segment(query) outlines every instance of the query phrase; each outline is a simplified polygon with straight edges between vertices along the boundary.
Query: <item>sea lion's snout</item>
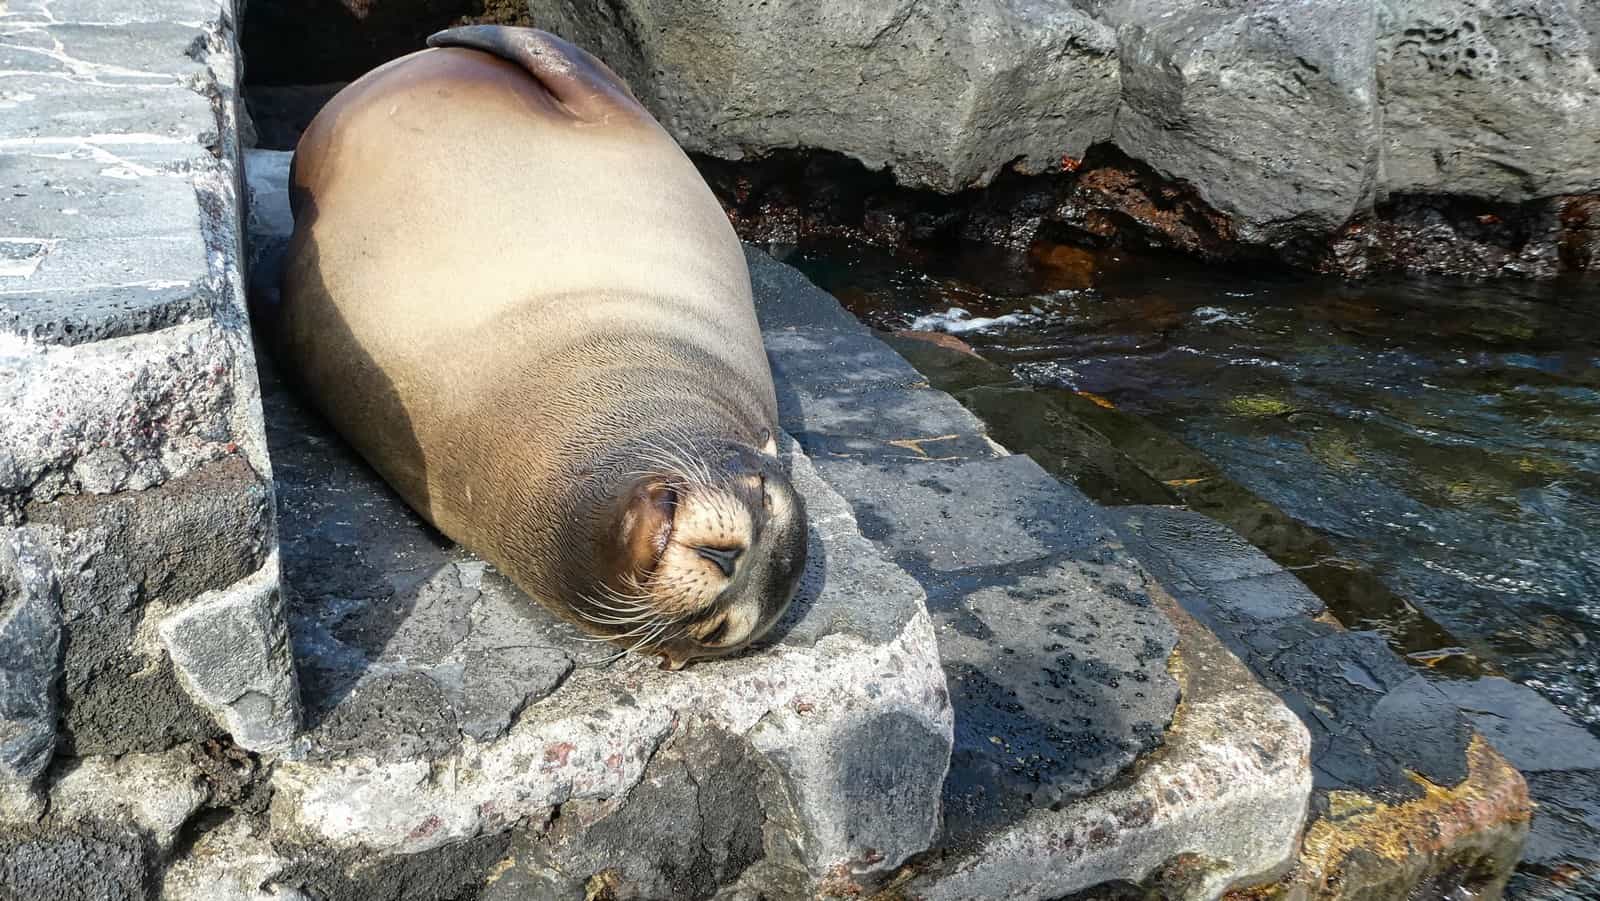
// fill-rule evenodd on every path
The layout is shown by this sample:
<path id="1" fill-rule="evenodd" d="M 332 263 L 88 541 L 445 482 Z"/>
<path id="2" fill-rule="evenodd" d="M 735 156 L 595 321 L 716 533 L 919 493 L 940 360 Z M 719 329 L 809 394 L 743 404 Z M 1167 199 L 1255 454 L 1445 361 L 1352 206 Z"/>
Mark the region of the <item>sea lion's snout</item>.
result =
<path id="1" fill-rule="evenodd" d="M 664 665 L 676 670 L 692 660 L 733 655 L 766 633 L 787 610 L 805 565 L 807 529 L 804 504 L 779 460 L 739 447 L 722 454 L 695 454 L 689 463 L 646 474 L 632 489 L 621 523 L 623 556 L 628 562 L 622 588 L 610 590 L 587 618 L 611 632 L 612 637 L 634 649 L 664 658 Z"/>
<path id="2" fill-rule="evenodd" d="M 725 499 L 736 499 L 741 508 L 741 520 L 751 523 L 750 539 L 743 551 L 707 555 L 718 570 L 728 574 L 727 584 L 709 611 L 688 625 L 677 640 L 664 643 L 659 650 L 665 666 L 676 670 L 691 660 L 726 656 L 737 652 L 763 636 L 783 616 L 793 597 L 805 565 L 807 530 L 804 505 L 780 462 L 767 455 L 742 455 L 728 473 Z"/>

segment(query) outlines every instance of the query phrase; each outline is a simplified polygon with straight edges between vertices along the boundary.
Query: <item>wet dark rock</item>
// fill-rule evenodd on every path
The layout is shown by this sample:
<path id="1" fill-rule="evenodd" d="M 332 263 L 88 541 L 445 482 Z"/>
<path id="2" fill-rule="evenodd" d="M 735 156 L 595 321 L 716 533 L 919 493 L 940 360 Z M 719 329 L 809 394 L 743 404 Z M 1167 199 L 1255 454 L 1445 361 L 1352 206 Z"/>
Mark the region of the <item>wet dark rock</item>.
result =
<path id="1" fill-rule="evenodd" d="M 1222 264 L 1306 269 L 1353 278 L 1400 272 L 1472 277 L 1547 277 L 1600 267 L 1593 194 L 1505 202 L 1432 193 L 1388 198 L 1331 227 L 1268 245 L 1246 239 L 1233 219 L 1211 206 L 1189 183 L 1168 178 L 1108 143 L 1094 146 L 1071 172 L 1030 176 L 1004 172 L 988 186 L 947 195 L 897 185 L 892 178 L 830 153 L 783 151 L 757 161 L 731 162 L 698 157 L 697 161 L 741 236 L 755 242 L 789 244 L 824 238 L 845 238 L 890 247 L 910 258 L 937 253 L 941 242 L 955 239 L 1012 246 L 1050 247 L 1063 242 L 1092 247 L 1121 247 L 1178 251 Z"/>
<path id="2" fill-rule="evenodd" d="M 1600 886 L 1600 796 L 1600 771 L 1590 768 L 1582 770 L 1534 771 L 1526 774 L 1530 793 L 1538 802 L 1523 859 L 1524 870 L 1548 880 L 1557 888 L 1553 891 L 1549 884 L 1541 890 L 1560 897 L 1559 886 L 1569 885 L 1576 896 L 1582 897 L 1582 886 Z M 1534 897 L 1545 897 L 1534 885 L 1520 887 Z"/>
<path id="3" fill-rule="evenodd" d="M 1565 199 L 1560 212 L 1561 231 L 1560 260 L 1563 269 L 1574 271 L 1592 271 L 1600 268 L 1600 196 L 1579 196 Z"/>
<path id="4" fill-rule="evenodd" d="M 1575 896 L 1582 896 L 1583 885 L 1600 886 L 1600 741 L 1533 689 L 1499 677 L 1444 681 L 1438 686 L 1474 725 L 1527 779 L 1529 795 L 1537 802 L 1522 863 L 1523 870 L 1551 881 L 1543 884 L 1520 878 L 1513 882 L 1515 897 L 1559 897 L 1559 886 L 1566 884 Z"/>
<path id="5" fill-rule="evenodd" d="M 1508 760 L 1525 773 L 1566 770 L 1600 770 L 1600 740 L 1579 725 L 1535 690 L 1500 677 L 1487 677 L 1482 679 L 1439 681 L 1439 687 Z"/>
<path id="6" fill-rule="evenodd" d="M 1384 797 L 1416 798 L 1422 790 L 1407 774 L 1414 771 L 1441 785 L 1454 786 L 1467 776 L 1465 754 L 1471 731 L 1453 702 L 1392 652 L 1384 638 L 1374 633 L 1348 631 L 1318 620 L 1322 605 L 1262 553 L 1207 517 L 1181 510 L 1131 507 L 1112 511 L 1119 533 L 1128 546 L 1186 608 L 1217 631 L 1219 637 L 1303 718 L 1314 739 L 1313 763 L 1320 788 L 1372 792 Z"/>
<path id="7" fill-rule="evenodd" d="M 1582 204 L 1565 204 L 1562 199 L 1538 199 L 1513 203 L 1440 195 L 1397 195 L 1378 205 L 1372 215 L 1343 227 L 1325 247 L 1304 257 L 1312 267 L 1332 274 L 1356 276 L 1395 270 L 1450 276 L 1548 278 L 1562 271 L 1583 271 L 1591 266 L 1583 248 L 1586 220 L 1579 216 L 1563 217 L 1563 207 L 1582 209 Z"/>
<path id="8" fill-rule="evenodd" d="M 1184 606 L 1209 626 L 1304 721 L 1312 736 L 1311 760 L 1317 789 L 1305 852 L 1298 867 L 1283 883 L 1381 897 L 1462 890 L 1497 892 L 1511 874 L 1528 828 L 1529 785 L 1486 741 L 1471 727 L 1477 719 L 1451 694 L 1465 683 L 1435 682 L 1400 659 L 1377 633 L 1347 631 L 1326 619 L 1310 593 L 1273 577 L 1270 561 L 1198 514 L 1169 508 L 1128 508 L 1112 511 L 1120 536 Z"/>

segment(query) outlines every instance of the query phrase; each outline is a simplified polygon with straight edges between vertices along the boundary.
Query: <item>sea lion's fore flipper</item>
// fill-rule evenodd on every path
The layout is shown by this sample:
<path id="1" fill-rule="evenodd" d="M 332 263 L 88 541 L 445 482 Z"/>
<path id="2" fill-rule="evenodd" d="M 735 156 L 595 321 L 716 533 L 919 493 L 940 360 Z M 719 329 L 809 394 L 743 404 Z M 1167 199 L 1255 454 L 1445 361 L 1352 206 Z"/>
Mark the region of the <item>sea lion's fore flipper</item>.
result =
<path id="1" fill-rule="evenodd" d="M 483 51 L 517 65 L 531 74 L 557 101 L 582 119 L 599 119 L 621 106 L 644 112 L 626 83 L 601 61 L 581 48 L 552 34 L 537 29 L 494 25 L 474 25 L 454 28 L 435 33 L 426 40 L 432 48 L 455 47 Z"/>

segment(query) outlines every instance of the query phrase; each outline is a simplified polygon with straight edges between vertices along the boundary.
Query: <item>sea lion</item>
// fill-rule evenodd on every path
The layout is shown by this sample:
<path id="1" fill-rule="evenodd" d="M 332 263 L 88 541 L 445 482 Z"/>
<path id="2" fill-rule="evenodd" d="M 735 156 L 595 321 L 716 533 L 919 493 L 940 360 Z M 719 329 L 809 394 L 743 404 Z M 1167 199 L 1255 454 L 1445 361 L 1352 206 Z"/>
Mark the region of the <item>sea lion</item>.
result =
<path id="1" fill-rule="evenodd" d="M 492 563 L 531 596 L 592 633 L 656 656 L 671 668 L 740 650 L 768 630 L 787 608 L 806 562 L 805 508 L 777 454 L 776 398 L 740 244 L 719 204 L 681 149 L 603 62 L 552 34 L 530 29 L 474 25 L 435 33 L 426 49 L 383 65 L 341 90 L 315 118 L 298 143 L 289 180 L 295 225 L 271 328 L 278 357 L 311 402 L 412 508 L 444 534 Z"/>

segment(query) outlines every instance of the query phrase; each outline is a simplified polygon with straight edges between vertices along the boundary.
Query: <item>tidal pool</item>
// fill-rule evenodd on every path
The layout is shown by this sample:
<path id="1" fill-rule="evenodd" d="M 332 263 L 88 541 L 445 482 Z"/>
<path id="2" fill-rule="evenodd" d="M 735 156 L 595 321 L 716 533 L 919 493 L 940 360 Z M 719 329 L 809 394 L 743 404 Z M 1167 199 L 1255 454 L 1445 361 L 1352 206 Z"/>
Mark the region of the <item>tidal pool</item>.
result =
<path id="1" fill-rule="evenodd" d="M 1600 321 L 1600 281 L 1454 283 L 1414 280 L 1354 284 L 1315 277 L 1212 268 L 1184 260 L 1052 245 L 1025 252 L 962 244 L 910 257 L 856 244 L 829 242 L 789 249 L 786 257 L 874 327 L 948 331 L 1034 384 L 1069 388 L 1151 421 L 1205 456 L 1232 479 L 1326 537 L 1343 562 L 1377 576 L 1397 607 L 1410 603 L 1444 631 L 1395 639 L 1418 666 L 1463 654 L 1536 689 L 1600 736 Z M 1349 627 L 1383 629 L 1407 618 L 1377 610 Z"/>

